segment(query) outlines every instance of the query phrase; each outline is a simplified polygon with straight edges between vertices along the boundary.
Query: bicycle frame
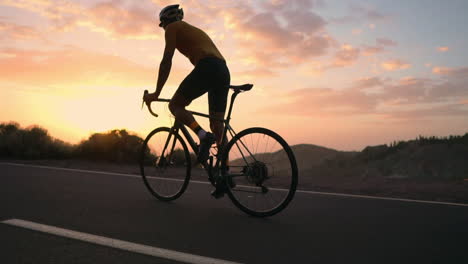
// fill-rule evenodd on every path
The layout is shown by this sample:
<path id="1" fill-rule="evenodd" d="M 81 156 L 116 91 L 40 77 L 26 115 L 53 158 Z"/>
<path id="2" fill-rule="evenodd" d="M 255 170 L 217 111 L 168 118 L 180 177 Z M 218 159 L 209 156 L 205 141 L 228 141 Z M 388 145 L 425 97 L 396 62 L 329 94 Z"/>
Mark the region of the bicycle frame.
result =
<path id="1" fill-rule="evenodd" d="M 225 146 L 227 143 L 227 136 L 228 130 L 232 138 L 237 134 L 230 125 L 231 116 L 234 102 L 237 96 L 241 91 L 236 88 L 231 96 L 229 108 L 228 113 L 225 119 L 220 119 L 203 113 L 192 111 L 188 111 L 193 115 L 211 119 L 223 122 L 224 126 L 222 140 L 220 146 Z M 166 153 L 165 152 L 173 135 L 175 136 L 178 135 L 179 131 L 180 130 L 194 152 L 198 154 L 198 146 L 189 132 L 185 125 L 175 120 L 170 132 L 167 140 L 163 149 L 162 153 Z M 205 161 L 202 165 L 208 172 L 210 175 L 210 170 L 213 166 L 213 164 L 207 164 Z M 223 147 L 219 147 L 217 155 L 218 157 L 222 156 L 222 151 Z M 170 102 L 170 99 L 158 99 L 157 102 Z M 220 159 L 218 158 L 214 167 L 219 167 Z M 174 141 L 173 145 L 175 145 L 176 141 Z M 172 150 L 174 146 L 171 147 Z"/>

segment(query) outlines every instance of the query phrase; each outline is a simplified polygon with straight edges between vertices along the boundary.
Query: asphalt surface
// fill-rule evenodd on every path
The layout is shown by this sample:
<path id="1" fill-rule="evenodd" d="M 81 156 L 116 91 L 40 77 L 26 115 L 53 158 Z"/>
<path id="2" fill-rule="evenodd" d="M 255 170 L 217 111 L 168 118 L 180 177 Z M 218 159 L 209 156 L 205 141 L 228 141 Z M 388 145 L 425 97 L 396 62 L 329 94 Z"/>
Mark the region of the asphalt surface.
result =
<path id="1" fill-rule="evenodd" d="M 248 216 L 236 208 L 227 197 L 217 201 L 210 197 L 210 185 L 191 183 L 185 194 L 177 201 L 169 203 L 159 202 L 146 191 L 141 178 L 9 165 L 0 163 L 0 221 L 11 219 L 20 219 L 96 235 L 223 260 L 245 263 L 468 263 L 468 207 L 324 195 L 305 193 L 298 193 L 288 208 L 278 215 L 265 219 L 259 219 Z M 178 263 L 170 260 L 152 257 L 7 225 L 0 223 L 0 263 Z"/>

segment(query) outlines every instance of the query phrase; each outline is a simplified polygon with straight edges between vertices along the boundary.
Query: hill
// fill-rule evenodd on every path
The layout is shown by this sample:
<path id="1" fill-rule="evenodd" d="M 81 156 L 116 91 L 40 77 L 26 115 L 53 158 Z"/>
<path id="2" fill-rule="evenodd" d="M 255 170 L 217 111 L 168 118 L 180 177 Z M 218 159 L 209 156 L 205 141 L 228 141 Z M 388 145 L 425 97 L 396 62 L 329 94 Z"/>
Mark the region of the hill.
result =
<path id="1" fill-rule="evenodd" d="M 300 180 L 300 188 L 331 192 L 337 192 L 387 196 L 459 202 L 468 202 L 468 133 L 463 136 L 452 136 L 444 138 L 427 138 L 421 137 L 415 140 L 396 142 L 389 145 L 371 146 L 367 147 L 360 152 L 343 152 L 315 146 L 305 147 L 301 145 L 292 147 L 298 161 Z"/>

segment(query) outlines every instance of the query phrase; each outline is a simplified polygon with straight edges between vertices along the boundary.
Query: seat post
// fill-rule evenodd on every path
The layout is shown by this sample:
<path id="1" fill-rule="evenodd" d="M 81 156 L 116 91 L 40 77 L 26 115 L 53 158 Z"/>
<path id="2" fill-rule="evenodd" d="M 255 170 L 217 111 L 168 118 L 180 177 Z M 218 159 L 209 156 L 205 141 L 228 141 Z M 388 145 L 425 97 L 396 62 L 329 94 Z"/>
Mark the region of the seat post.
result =
<path id="1" fill-rule="evenodd" d="M 226 118 L 227 122 L 229 122 L 231 118 L 231 115 L 233 107 L 234 102 L 237 96 L 240 92 L 240 90 L 236 90 L 238 89 L 234 90 L 234 92 L 231 96 L 230 104 L 228 114 Z"/>

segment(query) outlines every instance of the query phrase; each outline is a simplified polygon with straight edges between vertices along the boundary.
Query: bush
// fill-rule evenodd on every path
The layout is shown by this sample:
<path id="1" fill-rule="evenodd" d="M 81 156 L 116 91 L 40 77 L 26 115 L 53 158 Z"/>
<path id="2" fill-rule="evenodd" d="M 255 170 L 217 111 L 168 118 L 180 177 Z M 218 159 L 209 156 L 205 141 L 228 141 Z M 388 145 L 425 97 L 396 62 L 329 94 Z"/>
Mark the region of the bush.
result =
<path id="1" fill-rule="evenodd" d="M 62 141 L 53 138 L 49 135 L 47 130 L 38 126 L 34 126 L 24 129 L 21 128 L 18 123 L 12 122 L 8 123 L 0 123 L 0 157 L 4 158 L 23 159 L 49 159 L 47 158 L 62 159 L 72 157 L 73 146 Z"/>
<path id="2" fill-rule="evenodd" d="M 122 163 L 136 163 L 139 157 L 143 140 L 143 139 L 135 135 L 131 135 L 125 130 L 113 130 L 106 133 L 97 133 L 93 134 L 86 140 L 81 142 L 76 148 L 76 155 L 78 158 L 95 160 Z"/>

